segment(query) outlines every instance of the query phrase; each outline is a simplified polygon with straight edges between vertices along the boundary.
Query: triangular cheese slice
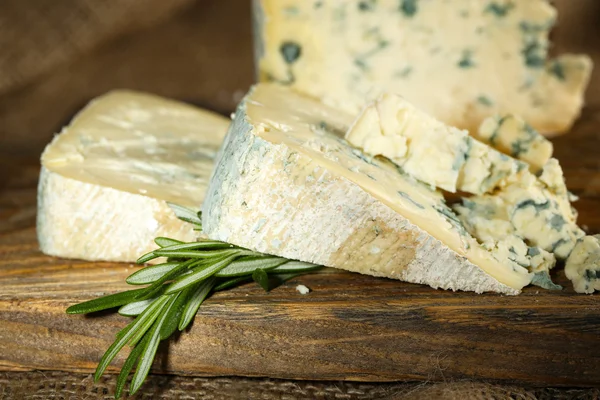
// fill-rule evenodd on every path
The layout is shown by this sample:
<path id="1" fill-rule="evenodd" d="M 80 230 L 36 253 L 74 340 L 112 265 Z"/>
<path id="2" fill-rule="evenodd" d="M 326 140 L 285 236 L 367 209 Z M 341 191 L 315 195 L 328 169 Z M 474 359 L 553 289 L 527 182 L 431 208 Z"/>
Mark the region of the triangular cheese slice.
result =
<path id="1" fill-rule="evenodd" d="M 213 165 L 213 159 L 229 124 L 228 118 L 189 105 L 151 95 L 122 90 L 112 92 L 94 100 L 79 113 L 46 148 L 41 159 L 42 165 L 38 193 L 37 233 L 41 249 L 44 253 L 56 256 L 91 260 L 134 261 L 142 254 L 153 249 L 153 239 L 158 236 L 167 236 L 182 240 L 194 240 L 197 235 L 190 225 L 176 218 L 166 202 L 171 202 L 196 208 L 202 203 Z"/>
<path id="2" fill-rule="evenodd" d="M 275 84 L 259 84 L 253 88 L 240 105 L 219 153 L 203 208 L 203 231 L 210 237 L 262 252 L 367 274 L 426 284 L 436 288 L 481 292 L 492 291 L 515 295 L 532 280 L 532 275 L 527 269 L 483 247 L 469 235 L 453 213 L 445 204 L 441 193 L 430 188 L 403 173 L 390 163 L 368 157 L 341 139 L 353 121 L 353 117 Z"/>

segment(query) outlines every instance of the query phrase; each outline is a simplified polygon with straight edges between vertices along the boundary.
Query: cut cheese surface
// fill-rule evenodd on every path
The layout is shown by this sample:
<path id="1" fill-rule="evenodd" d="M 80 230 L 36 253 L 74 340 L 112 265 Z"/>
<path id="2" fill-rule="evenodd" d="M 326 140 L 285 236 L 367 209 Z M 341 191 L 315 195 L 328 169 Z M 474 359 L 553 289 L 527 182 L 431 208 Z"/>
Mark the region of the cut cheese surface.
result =
<path id="1" fill-rule="evenodd" d="M 367 156 L 341 139 L 354 119 L 350 116 L 275 84 L 259 84 L 253 88 L 240 105 L 220 151 L 203 208 L 203 230 L 209 237 L 267 253 L 378 276 L 382 276 L 454 290 L 491 291 L 514 294 L 530 282 L 532 276 L 527 269 L 507 259 L 501 262 L 467 233 L 452 211 L 446 206 L 440 193 L 415 180 L 390 163 Z"/>
<path id="2" fill-rule="evenodd" d="M 587 56 L 567 54 L 548 60 L 549 33 L 557 18 L 556 11 L 547 0 L 369 0 L 361 1 L 339 0 L 255 0 L 256 58 L 260 81 L 276 81 L 353 114 L 358 113 L 366 99 L 374 99 L 384 91 L 398 93 L 428 113 L 452 126 L 475 131 L 487 116 L 514 113 L 520 115 L 541 133 L 559 133 L 567 131 L 579 114 L 592 67 L 591 59 Z"/>
<path id="3" fill-rule="evenodd" d="M 190 225 L 178 220 L 168 206 L 167 202 L 198 208 L 203 201 L 213 164 L 213 159 L 229 124 L 228 118 L 189 105 L 151 95 L 128 91 L 114 91 L 95 99 L 78 114 L 47 147 L 43 154 L 38 194 L 38 237 L 42 251 L 55 256 L 93 260 L 134 261 L 142 254 L 151 249 L 155 236 L 168 236 L 182 240 L 193 240 L 196 236 Z"/>
<path id="4" fill-rule="evenodd" d="M 374 156 L 385 156 L 412 176 L 426 184 L 452 192 L 461 191 L 476 194 L 487 193 L 500 186 L 509 178 L 513 178 L 521 171 L 528 168 L 527 164 L 510 157 L 470 137 L 468 132 L 446 125 L 425 113 L 400 96 L 386 92 L 374 102 L 366 106 L 345 135 L 348 142 Z"/>

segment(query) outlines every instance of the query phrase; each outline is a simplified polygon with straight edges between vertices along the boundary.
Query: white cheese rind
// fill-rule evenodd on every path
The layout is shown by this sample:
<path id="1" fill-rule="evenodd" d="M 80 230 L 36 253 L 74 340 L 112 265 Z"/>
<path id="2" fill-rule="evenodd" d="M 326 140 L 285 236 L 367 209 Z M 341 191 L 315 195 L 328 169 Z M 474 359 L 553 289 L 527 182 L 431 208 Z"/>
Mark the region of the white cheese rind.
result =
<path id="1" fill-rule="evenodd" d="M 260 81 L 276 81 L 353 114 L 357 114 L 366 99 L 374 99 L 384 91 L 399 93 L 418 106 L 449 125 L 475 131 L 485 118 L 492 115 L 519 114 L 537 130 L 545 134 L 566 132 L 580 113 L 583 102 L 583 95 L 591 74 L 592 62 L 588 56 L 567 54 L 548 60 L 549 33 L 556 20 L 556 10 L 545 0 L 512 1 L 432 0 L 327 1 L 313 0 L 254 0 L 257 66 Z"/>
<path id="2" fill-rule="evenodd" d="M 600 290 L 600 235 L 582 237 L 577 243 L 565 264 L 565 273 L 568 279 L 572 281 L 575 291 L 579 293 L 592 293 L 596 290 Z"/>
<path id="3" fill-rule="evenodd" d="M 497 262 L 471 238 L 458 232 L 462 228 L 443 216 L 443 203 L 439 195 L 399 174 L 392 168 L 373 160 L 364 160 L 358 152 L 354 158 L 352 148 L 330 134 L 318 131 L 315 126 L 326 126 L 343 134 L 352 119 L 309 99 L 298 96 L 287 90 L 271 85 L 257 85 L 240 105 L 221 149 L 203 207 L 203 230 L 210 237 L 262 252 L 367 274 L 426 284 L 436 288 L 481 292 L 490 291 L 515 294 L 532 279 L 523 268 Z M 474 264 L 469 259 L 486 260 L 481 267 Z M 449 242 L 443 243 L 436 234 Z"/>
<path id="4" fill-rule="evenodd" d="M 345 135 L 346 140 L 373 156 L 385 156 L 413 177 L 429 185 L 451 192 L 462 191 L 474 194 L 481 194 L 489 192 L 498 187 L 527 167 L 524 163 L 510 157 L 470 137 L 467 131 L 448 126 L 425 113 L 400 96 L 392 93 L 385 93 L 374 102 L 366 106 Z"/>
<path id="5" fill-rule="evenodd" d="M 37 235 L 42 252 L 51 256 L 99 261 L 117 261 L 134 262 L 142 255 L 156 248 L 153 239 L 160 236 L 175 238 L 184 241 L 195 241 L 198 235 L 189 224 L 177 219 L 165 201 L 154 198 L 70 179 L 42 167 L 38 188 L 38 204 Z"/>
<path id="6" fill-rule="evenodd" d="M 213 165 L 213 159 L 229 124 L 227 118 L 174 101 L 140 93 L 125 91 L 114 91 L 93 101 L 47 146 L 42 156 L 42 166 L 38 188 L 37 234 L 41 249 L 44 253 L 60 257 L 96 260 L 133 262 L 142 254 L 154 248 L 153 239 L 158 236 L 166 236 L 187 241 L 193 240 L 198 236 L 188 224 L 177 219 L 168 206 L 167 201 L 198 209 L 203 200 Z"/>

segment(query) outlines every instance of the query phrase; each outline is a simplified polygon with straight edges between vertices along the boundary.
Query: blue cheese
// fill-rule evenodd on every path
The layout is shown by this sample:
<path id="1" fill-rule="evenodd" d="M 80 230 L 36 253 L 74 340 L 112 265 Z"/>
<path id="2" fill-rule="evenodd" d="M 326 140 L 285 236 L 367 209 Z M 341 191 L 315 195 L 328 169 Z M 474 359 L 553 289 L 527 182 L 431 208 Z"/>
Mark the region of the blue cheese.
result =
<path id="1" fill-rule="evenodd" d="M 526 164 L 509 157 L 469 136 L 467 131 L 448 126 L 426 114 L 398 95 L 386 93 L 373 103 L 366 106 L 345 136 L 348 141 L 373 156 L 385 156 L 413 177 L 429 185 L 452 192 L 461 191 L 476 194 L 487 193 L 500 186 L 509 178 L 513 178 L 521 171 L 527 168 Z"/>
<path id="2" fill-rule="evenodd" d="M 534 273 L 547 272 L 553 268 L 556 263 L 556 259 L 553 254 L 537 247 L 529 247 L 522 238 L 516 235 L 509 235 L 500 240 L 485 241 L 482 246 L 487 249 L 500 261 L 508 259 Z"/>
<path id="3" fill-rule="evenodd" d="M 189 105 L 147 94 L 121 90 L 111 92 L 92 101 L 53 140 L 46 148 L 41 159 L 42 166 L 38 189 L 37 233 L 41 249 L 44 253 L 65 258 L 134 262 L 141 254 L 153 250 L 153 239 L 159 235 L 186 241 L 194 240 L 197 236 L 190 225 L 176 218 L 167 201 L 197 209 L 203 200 L 213 166 L 213 160 L 229 124 L 228 118 Z"/>
<path id="4" fill-rule="evenodd" d="M 571 254 L 567 260 L 565 266 L 565 273 L 568 279 L 572 281 L 575 291 L 579 293 L 592 293 L 596 290 L 600 290 L 600 235 L 582 237 L 577 243 Z"/>
<path id="5" fill-rule="evenodd" d="M 536 131 L 521 118 L 514 115 L 508 115 L 501 117 L 496 116 L 487 118 L 482 124 L 477 131 L 473 131 L 473 136 L 508 155 L 528 163 L 531 167 L 532 172 L 536 172 L 541 170 L 551 157 L 553 152 L 553 147 L 552 143 Z"/>
<path id="6" fill-rule="evenodd" d="M 555 175 L 548 172 L 556 186 L 550 186 L 545 182 L 526 171 L 518 179 L 491 195 L 474 196 L 453 207 L 466 227 L 468 231 L 480 240 L 499 239 L 511 234 L 519 235 L 530 244 L 552 253 L 559 259 L 567 259 L 578 239 L 586 234 L 576 224 L 576 213 L 569 203 L 564 186 L 564 180 L 558 179 Z M 557 162 L 554 161 L 548 163 L 548 170 L 552 170 L 556 173 Z"/>
<path id="7" fill-rule="evenodd" d="M 259 84 L 253 88 L 240 105 L 219 153 L 202 211 L 203 229 L 210 238 L 225 241 L 261 252 L 376 276 L 381 276 L 453 290 L 488 291 L 515 294 L 531 281 L 533 275 L 528 269 L 481 246 L 465 229 L 457 217 L 445 203 L 441 193 L 419 182 L 389 162 L 366 155 L 343 140 L 339 135 L 347 131 L 354 117 L 275 84 Z"/>
<path id="8" fill-rule="evenodd" d="M 510 1 L 506 0 L 405 0 L 352 1 L 280 0 L 255 0 L 255 50 L 258 74 L 261 81 L 276 81 L 352 114 L 357 114 L 367 99 L 373 100 L 385 91 L 400 93 L 417 106 L 447 124 L 474 132 L 485 118 L 494 115 L 519 114 L 542 134 L 566 132 L 580 113 L 592 66 L 591 58 L 583 55 L 562 55 L 555 59 L 548 59 L 549 33 L 557 18 L 556 11 L 547 0 Z"/>

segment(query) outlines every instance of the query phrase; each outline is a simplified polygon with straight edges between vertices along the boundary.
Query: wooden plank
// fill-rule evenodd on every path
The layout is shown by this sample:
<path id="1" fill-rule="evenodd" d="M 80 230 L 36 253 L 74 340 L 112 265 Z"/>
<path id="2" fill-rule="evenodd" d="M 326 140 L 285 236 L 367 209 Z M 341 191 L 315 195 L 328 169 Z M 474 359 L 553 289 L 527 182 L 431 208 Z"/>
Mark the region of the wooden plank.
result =
<path id="1" fill-rule="evenodd" d="M 162 347 L 155 371 L 183 374 L 235 375 L 306 379 L 386 381 L 413 379 L 433 380 L 470 378 L 553 385 L 597 385 L 600 381 L 600 351 L 597 345 L 600 332 L 600 304 L 597 297 L 576 295 L 570 290 L 551 292 L 529 288 L 520 296 L 481 295 L 433 290 L 426 287 L 332 270 L 322 274 L 301 277 L 268 294 L 252 284 L 216 295 L 203 306 L 191 330 L 180 336 L 172 345 Z M 126 288 L 123 279 L 134 270 L 130 265 L 62 260 L 42 255 L 37 250 L 34 231 L 31 227 L 0 237 L 0 288 L 0 368 L 8 370 L 49 369 L 91 371 L 119 329 L 125 325 L 127 318 L 106 313 L 96 316 L 68 316 L 63 312 L 67 306 L 91 297 Z M 301 282 L 314 290 L 304 297 L 295 291 L 295 285 Z M 563 276 L 558 281 L 568 285 Z"/>
<path id="2" fill-rule="evenodd" d="M 559 292 L 527 287 L 522 295 L 514 297 L 491 294 L 453 293 L 416 285 L 333 270 L 298 278 L 267 294 L 253 284 L 215 295 L 204 304 L 191 329 L 171 343 L 162 345 L 153 370 L 177 374 L 263 376 L 283 378 L 368 381 L 476 379 L 539 385 L 600 386 L 600 296 L 576 295 L 561 273 L 556 279 L 567 288 Z M 92 297 L 124 289 L 124 278 L 137 268 L 129 264 L 87 262 L 43 256 L 38 250 L 32 216 L 14 219 L 15 215 L 35 204 L 35 162 L 0 181 L 0 257 L 0 370 L 46 369 L 90 372 L 127 319 L 110 313 L 92 316 L 68 316 L 64 312 L 67 306 Z M 600 148 L 600 113 L 587 113 L 571 135 L 556 139 L 556 151 L 565 168 L 570 188 L 583 197 L 577 205 L 581 221 L 593 232 L 600 232 L 600 161 L 597 155 Z M 299 282 L 314 290 L 304 297 L 294 290 Z M 121 355 L 114 364 L 118 365 L 124 360 Z"/>

